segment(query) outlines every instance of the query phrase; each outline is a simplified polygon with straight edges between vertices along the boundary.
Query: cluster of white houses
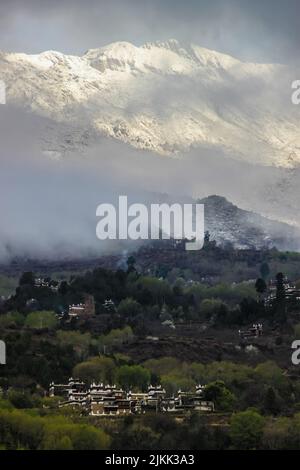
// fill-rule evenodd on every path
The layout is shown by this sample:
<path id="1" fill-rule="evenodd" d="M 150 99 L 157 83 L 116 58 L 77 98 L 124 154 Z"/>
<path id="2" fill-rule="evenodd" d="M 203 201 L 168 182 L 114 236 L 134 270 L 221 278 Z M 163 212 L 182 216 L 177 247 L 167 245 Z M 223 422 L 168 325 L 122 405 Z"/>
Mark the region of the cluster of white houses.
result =
<path id="1" fill-rule="evenodd" d="M 68 314 L 70 318 L 74 317 L 76 318 L 83 317 L 87 317 L 95 315 L 95 306 L 94 297 L 91 295 L 85 295 L 84 302 L 85 303 L 75 304 L 69 305 Z"/>
<path id="2" fill-rule="evenodd" d="M 210 412 L 214 411 L 214 402 L 203 400 L 203 395 L 204 387 L 200 385 L 192 392 L 187 392 L 179 391 L 174 397 L 166 397 L 166 391 L 160 386 L 149 386 L 147 392 L 141 392 L 125 391 L 115 385 L 111 385 L 97 384 L 93 383 L 89 386 L 84 382 L 70 378 L 67 384 L 56 384 L 52 382 L 49 389 L 49 395 L 62 397 L 62 401 L 58 402 L 60 407 L 71 406 L 77 407 L 78 406 L 93 416 L 118 416 L 136 414 L 140 414 L 148 412 L 173 413 L 180 413 L 184 414 L 188 411 L 203 411 Z"/>
<path id="3" fill-rule="evenodd" d="M 34 286 L 38 288 L 49 288 L 54 292 L 58 292 L 59 287 L 60 285 L 60 281 L 56 281 L 52 280 L 49 278 L 35 278 L 34 282 Z"/>

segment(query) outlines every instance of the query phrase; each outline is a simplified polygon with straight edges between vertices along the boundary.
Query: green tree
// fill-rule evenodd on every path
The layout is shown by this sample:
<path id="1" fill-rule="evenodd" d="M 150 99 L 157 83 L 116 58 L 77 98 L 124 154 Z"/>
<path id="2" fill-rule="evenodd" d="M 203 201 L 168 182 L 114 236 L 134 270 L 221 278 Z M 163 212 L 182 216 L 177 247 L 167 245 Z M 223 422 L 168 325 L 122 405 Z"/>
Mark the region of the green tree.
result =
<path id="1" fill-rule="evenodd" d="M 266 282 L 262 278 L 258 278 L 255 284 L 255 288 L 260 298 L 265 292 L 266 292 L 267 288 Z"/>
<path id="2" fill-rule="evenodd" d="M 232 392 L 226 387 L 224 381 L 218 380 L 210 383 L 204 388 L 204 399 L 206 400 L 213 401 L 217 409 L 223 411 L 231 411 L 236 400 L 236 398 Z"/>
<path id="3" fill-rule="evenodd" d="M 131 326 L 126 326 L 125 328 L 121 329 L 113 329 L 106 335 L 101 336 L 99 339 L 98 345 L 99 351 L 101 351 L 102 352 L 104 348 L 109 347 L 107 348 L 112 348 L 116 346 L 121 345 L 125 343 L 129 343 L 134 337 Z"/>
<path id="4" fill-rule="evenodd" d="M 183 375 L 182 374 L 182 365 L 180 361 L 176 358 L 167 356 L 157 359 L 149 359 L 145 361 L 144 366 L 152 372 L 158 375 L 166 375 L 172 373 L 177 374 L 175 373 Z"/>
<path id="5" fill-rule="evenodd" d="M 93 381 L 106 383 L 111 385 L 115 380 L 116 367 L 114 361 L 110 358 L 102 356 L 98 357 L 92 358 L 87 361 L 77 364 L 73 370 L 73 376 L 78 378 L 89 383 L 93 382 Z"/>
<path id="6" fill-rule="evenodd" d="M 68 346 L 72 348 L 77 358 L 82 359 L 80 360 L 86 359 L 89 353 L 89 349 L 92 341 L 90 333 L 81 333 L 77 331 L 65 331 L 59 330 L 56 334 L 57 339 L 58 343 L 61 347 Z"/>
<path id="7" fill-rule="evenodd" d="M 101 429 L 96 429 L 95 427 L 86 425 L 76 425 L 72 431 L 72 444 L 75 450 L 100 450 L 107 449 L 109 445 L 110 440 L 107 434 Z"/>
<path id="8" fill-rule="evenodd" d="M 264 398 L 264 402 L 263 407 L 266 413 L 268 413 L 274 415 L 278 414 L 280 410 L 280 406 L 278 397 L 273 387 L 268 387 Z"/>
<path id="9" fill-rule="evenodd" d="M 73 450 L 73 445 L 71 440 L 69 436 L 68 435 L 58 436 L 54 435 L 56 434 L 51 434 L 45 438 L 43 445 L 43 449 L 48 450 Z"/>
<path id="10" fill-rule="evenodd" d="M 178 392 L 178 390 L 187 391 L 189 391 L 195 388 L 196 384 L 196 383 L 193 379 L 186 377 L 182 376 L 181 374 L 177 372 L 178 373 L 167 374 L 169 375 L 163 375 L 161 378 L 161 383 L 163 387 L 166 391 L 169 396 L 170 396 Z"/>
<path id="11" fill-rule="evenodd" d="M 23 392 L 15 390 L 13 390 L 9 392 L 8 397 L 9 400 L 15 408 L 24 409 L 28 408 L 32 408 L 34 405 L 34 401 L 31 396 L 28 392 Z"/>
<path id="12" fill-rule="evenodd" d="M 263 449 L 268 450 L 284 450 L 289 448 L 290 433 L 290 429 L 292 425 L 292 420 L 288 418 L 284 417 L 280 417 L 279 419 L 273 420 L 268 421 L 264 429 L 262 444 Z"/>
<path id="13" fill-rule="evenodd" d="M 210 318 L 214 313 L 218 312 L 220 308 L 223 304 L 221 300 L 215 299 L 205 299 L 201 302 L 200 307 L 200 312 L 204 318 Z"/>
<path id="14" fill-rule="evenodd" d="M 36 329 L 45 329 L 43 328 L 54 329 L 58 324 L 58 320 L 54 312 L 46 311 L 39 311 L 37 312 L 33 312 L 28 315 L 25 322 L 25 326 Z"/>
<path id="15" fill-rule="evenodd" d="M 117 380 L 120 386 L 126 389 L 135 388 L 141 390 L 145 390 L 150 383 L 151 375 L 150 371 L 139 365 L 130 366 L 126 365 L 121 366 L 117 372 Z"/>
<path id="16" fill-rule="evenodd" d="M 68 436 L 63 436 L 58 443 L 57 450 L 73 450 L 73 446 L 71 440 Z"/>
<path id="17" fill-rule="evenodd" d="M 0 316 L 0 328 L 12 328 L 17 326 L 18 327 L 22 327 L 25 321 L 25 317 L 21 314 L 18 312 L 7 312 L 9 313 Z"/>
<path id="18" fill-rule="evenodd" d="M 118 308 L 118 312 L 122 317 L 127 318 L 131 318 L 136 316 L 140 314 L 142 310 L 142 308 L 140 304 L 135 300 L 131 298 L 127 298 L 123 300 L 119 304 Z"/>
<path id="19" fill-rule="evenodd" d="M 154 450 L 158 448 L 160 436 L 160 433 L 154 431 L 151 427 L 138 423 L 125 427 L 118 439 L 118 448 L 129 450 Z"/>
<path id="20" fill-rule="evenodd" d="M 288 388 L 288 382 L 284 374 L 284 371 L 273 361 L 266 361 L 266 362 L 258 364 L 255 369 L 255 380 L 259 383 L 270 386 L 275 388 L 281 392 L 282 391 L 287 392 Z"/>
<path id="21" fill-rule="evenodd" d="M 242 412 L 234 414 L 231 419 L 230 424 L 230 435 L 234 448 L 244 450 L 257 449 L 260 445 L 263 434 L 265 422 L 264 419 L 257 411 L 247 410 Z"/>
<path id="22" fill-rule="evenodd" d="M 34 417 L 29 415 L 25 412 L 20 410 L 6 411 L 8 410 L 0 410 L 0 442 L 4 444 L 7 449 L 16 449 L 21 447 L 27 449 L 36 450 L 40 447 L 44 434 L 43 420 L 39 417 Z"/>

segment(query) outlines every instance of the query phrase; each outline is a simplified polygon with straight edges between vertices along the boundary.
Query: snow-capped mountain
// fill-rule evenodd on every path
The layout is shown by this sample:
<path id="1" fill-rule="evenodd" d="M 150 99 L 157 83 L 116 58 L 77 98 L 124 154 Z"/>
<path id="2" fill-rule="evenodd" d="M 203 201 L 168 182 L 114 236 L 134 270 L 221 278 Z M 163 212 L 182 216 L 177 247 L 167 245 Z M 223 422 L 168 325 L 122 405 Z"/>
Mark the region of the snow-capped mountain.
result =
<path id="1" fill-rule="evenodd" d="M 7 90 L 7 103 L 30 111 L 49 120 L 49 124 L 41 136 L 43 148 L 49 155 L 59 157 L 67 152 L 80 151 L 101 136 L 111 137 L 141 149 L 147 149 L 162 155 L 177 155 L 195 147 L 218 148 L 236 159 L 257 164 L 296 167 L 300 161 L 299 126 L 300 108 L 291 104 L 291 82 L 295 78 L 285 65 L 246 63 L 226 55 L 194 45 L 184 46 L 173 40 L 165 42 L 147 43 L 140 47 L 121 41 L 98 49 L 91 49 L 80 57 L 49 51 L 36 55 L 28 55 L 20 53 L 0 53 L 0 79 L 5 81 Z"/>

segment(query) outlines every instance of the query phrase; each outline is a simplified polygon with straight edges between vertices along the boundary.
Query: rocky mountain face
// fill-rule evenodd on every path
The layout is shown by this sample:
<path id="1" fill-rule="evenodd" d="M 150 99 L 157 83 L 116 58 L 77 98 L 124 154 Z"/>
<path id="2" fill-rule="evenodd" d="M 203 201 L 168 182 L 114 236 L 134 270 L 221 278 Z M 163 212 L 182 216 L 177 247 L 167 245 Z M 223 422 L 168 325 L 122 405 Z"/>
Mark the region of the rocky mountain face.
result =
<path id="1" fill-rule="evenodd" d="M 251 248 L 258 249 L 270 248 L 275 247 L 281 250 L 299 250 L 300 246 L 300 228 L 292 227 L 286 224 L 271 220 L 253 212 L 243 210 L 228 201 L 223 197 L 212 195 L 197 202 L 204 204 L 205 212 L 205 228 L 210 234 L 211 239 L 222 245 L 230 242 L 236 249 L 247 249 Z"/>
<path id="2" fill-rule="evenodd" d="M 299 126 L 299 107 L 291 105 L 291 87 L 292 77 L 287 67 L 276 64 L 259 64 L 242 62 L 230 56 L 194 45 L 184 46 L 175 40 L 164 42 L 147 43 L 139 47 L 126 42 L 117 42 L 101 48 L 88 50 L 83 56 L 71 56 L 50 50 L 37 55 L 28 55 L 20 53 L 0 53 L 0 79 L 6 81 L 7 103 L 27 110 L 51 120 L 41 134 L 42 147 L 48 156 L 58 158 L 73 151 L 82 151 L 101 136 L 108 136 L 140 149 L 147 149 L 162 155 L 170 156 L 183 153 L 192 148 L 219 148 L 233 158 L 254 163 L 287 167 L 297 166 L 300 161 Z"/>

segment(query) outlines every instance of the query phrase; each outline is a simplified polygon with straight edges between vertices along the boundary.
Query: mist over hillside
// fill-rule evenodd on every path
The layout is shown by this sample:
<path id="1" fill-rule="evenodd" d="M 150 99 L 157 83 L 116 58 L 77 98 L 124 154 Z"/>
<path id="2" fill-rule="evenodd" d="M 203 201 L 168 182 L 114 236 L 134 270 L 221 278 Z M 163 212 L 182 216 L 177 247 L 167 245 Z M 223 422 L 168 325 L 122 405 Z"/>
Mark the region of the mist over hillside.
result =
<path id="1" fill-rule="evenodd" d="M 1 108 L 1 134 L 3 154 L 0 177 L 0 209 L 1 215 L 0 244 L 0 261 L 8 261 L 17 256 L 56 259 L 63 257 L 91 257 L 130 248 L 128 244 L 115 241 L 106 244 L 96 239 L 96 207 L 102 202 L 114 202 L 117 206 L 119 194 L 128 195 L 130 201 L 148 204 L 160 202 L 190 202 L 211 194 L 225 195 L 228 200 L 244 208 L 263 207 L 268 211 L 266 200 L 262 197 L 267 179 L 274 182 L 274 175 L 280 178 L 283 170 L 266 169 L 265 173 L 255 171 L 254 166 L 251 173 L 249 167 L 207 152 L 202 155 L 206 162 L 203 168 L 196 165 L 198 155 L 191 154 L 184 159 L 166 159 L 150 153 L 131 149 L 123 144 L 103 138 L 101 142 L 87 150 L 85 158 L 80 153 L 59 161 L 51 159 L 41 153 L 39 146 L 40 126 L 49 123 L 15 109 Z M 209 217 L 209 227 L 217 241 L 232 241 L 233 236 L 236 246 L 269 246 L 280 241 L 280 248 L 297 249 L 295 238 L 296 229 L 291 229 L 288 225 L 274 223 L 271 229 L 266 219 L 255 217 L 248 223 L 245 218 L 228 218 L 226 214 L 227 200 L 219 199 L 223 202 L 212 218 L 210 210 L 211 198 L 203 201 Z M 284 205 L 278 205 L 277 210 L 282 217 L 286 216 Z M 14 139 L 9 132 L 10 126 L 14 126 Z"/>
<path id="2" fill-rule="evenodd" d="M 290 101 L 291 67 L 277 64 L 259 64 L 243 62 L 228 55 L 193 45 L 188 46 L 171 40 L 144 44 L 141 48 L 126 42 L 117 42 L 101 48 L 91 49 L 81 56 L 71 56 L 51 51 L 35 55 L 1 52 L 0 57 L 0 78 L 7 84 L 7 104 L 0 106 L 1 169 L 0 178 L 0 207 L 1 211 L 0 258 L 6 260 L 19 256 L 52 257 L 93 256 L 106 251 L 121 251 L 124 247 L 118 243 L 100 243 L 95 234 L 97 205 L 103 202 L 116 202 L 119 194 L 125 194 L 134 202 L 157 203 L 157 195 L 165 194 L 180 202 L 187 198 L 200 199 L 212 195 L 222 196 L 239 208 L 259 214 L 265 218 L 254 217 L 237 219 L 223 217 L 223 204 L 213 222 L 208 198 L 209 224 L 217 241 L 233 241 L 237 247 L 275 245 L 285 249 L 298 249 L 297 230 L 286 225 L 300 226 L 298 210 L 299 188 L 299 159 L 297 143 L 299 110 Z"/>

